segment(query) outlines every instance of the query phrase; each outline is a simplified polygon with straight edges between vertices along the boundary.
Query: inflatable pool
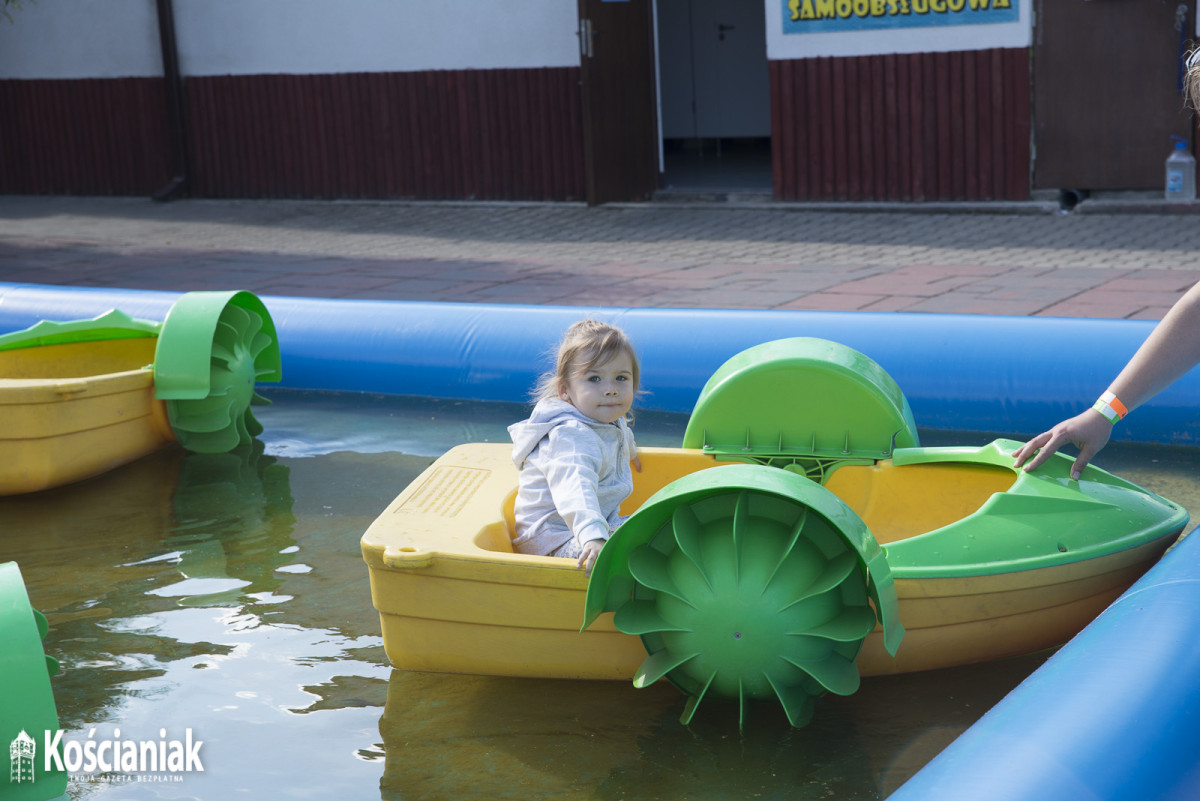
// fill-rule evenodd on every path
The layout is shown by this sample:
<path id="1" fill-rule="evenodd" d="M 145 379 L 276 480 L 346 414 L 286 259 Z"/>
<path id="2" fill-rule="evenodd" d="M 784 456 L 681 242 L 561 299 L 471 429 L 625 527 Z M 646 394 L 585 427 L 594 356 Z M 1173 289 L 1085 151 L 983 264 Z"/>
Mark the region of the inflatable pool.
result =
<path id="1" fill-rule="evenodd" d="M 842 343 L 874 359 L 903 387 L 921 426 L 932 429 L 985 432 L 1027 438 L 1088 406 L 1134 352 L 1153 326 L 1147 321 L 909 314 L 531 306 L 336 300 L 263 296 L 279 333 L 285 388 L 368 392 L 490 401 L 523 400 L 547 364 L 547 352 L 571 323 L 588 314 L 618 324 L 630 334 L 642 362 L 643 390 L 638 409 L 689 413 L 706 379 L 731 356 L 761 342 L 797 336 L 818 337 Z M 0 333 L 24 328 L 42 319 L 75 319 L 118 308 L 135 317 L 161 319 L 180 293 L 0 283 Z M 1133 441 L 1192 445 L 1200 443 L 1200 420 L 1193 412 L 1200 394 L 1200 371 L 1187 376 L 1126 419 L 1113 435 Z"/>
<path id="2" fill-rule="evenodd" d="M 970 316 L 563 307 L 481 306 L 264 297 L 278 328 L 287 387 L 508 400 L 525 396 L 545 356 L 569 323 L 587 314 L 618 322 L 631 333 L 642 357 L 648 393 L 640 407 L 687 412 L 707 377 L 729 356 L 759 342 L 791 336 L 818 336 L 842 342 L 877 360 L 905 389 L 916 417 L 929 427 L 1028 436 L 1090 405 L 1151 330 L 1151 322 Z M 897 793 L 897 798 L 950 799 L 970 797 L 978 776 L 1001 776 L 994 793 L 978 788 L 979 798 L 1033 799 L 1066 797 L 1110 799 L 1157 797 L 1128 788 L 1172 788 L 1163 798 L 1197 797 L 1200 783 L 1189 748 L 1200 736 L 1200 655 L 1189 644 L 1200 640 L 1200 617 L 1194 614 L 1200 582 L 1200 545 L 1188 537 L 1137 583 L 1108 611 L 1093 623 L 972 730 Z M 120 308 L 134 316 L 160 319 L 179 293 L 0 284 L 0 332 L 22 329 L 42 319 L 74 319 Z M 1200 397 L 1200 376 L 1193 372 L 1123 421 L 1117 435 L 1135 441 L 1196 445 L 1200 438 L 1194 398 Z M 1160 625 L 1148 627 L 1131 610 L 1144 610 L 1152 597 Z M 1083 680 L 1089 666 L 1104 658 L 1105 670 L 1095 681 Z M 1039 748 L 1046 758 L 1023 758 Z M 1161 661 L 1150 671 L 1142 658 Z M 1043 726 L 1025 728 L 1040 715 Z"/>

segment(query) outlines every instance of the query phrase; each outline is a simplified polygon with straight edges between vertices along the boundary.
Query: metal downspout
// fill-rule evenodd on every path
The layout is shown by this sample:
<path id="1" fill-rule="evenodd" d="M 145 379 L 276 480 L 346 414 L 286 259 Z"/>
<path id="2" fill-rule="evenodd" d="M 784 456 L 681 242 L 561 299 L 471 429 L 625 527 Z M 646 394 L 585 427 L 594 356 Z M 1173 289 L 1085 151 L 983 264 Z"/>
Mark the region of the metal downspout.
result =
<path id="1" fill-rule="evenodd" d="M 188 179 L 188 154 L 183 82 L 179 67 L 172 0 L 156 0 L 163 67 L 163 72 L 171 152 L 171 167 L 174 177 L 161 189 L 152 196 L 154 200 L 166 202 L 187 189 Z"/>

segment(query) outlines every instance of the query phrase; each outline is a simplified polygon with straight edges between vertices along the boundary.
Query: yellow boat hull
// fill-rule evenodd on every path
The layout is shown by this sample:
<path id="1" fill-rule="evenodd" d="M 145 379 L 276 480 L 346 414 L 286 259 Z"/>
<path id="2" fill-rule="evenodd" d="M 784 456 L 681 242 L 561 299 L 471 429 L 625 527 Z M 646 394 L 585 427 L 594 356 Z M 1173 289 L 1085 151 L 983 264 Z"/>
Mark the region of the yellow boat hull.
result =
<path id="1" fill-rule="evenodd" d="M 474 444 L 457 447 L 439 459 L 393 501 L 362 537 L 362 551 L 368 566 L 373 602 L 380 615 L 386 652 L 394 666 L 409 670 L 512 676 L 588 679 L 630 679 L 647 655 L 640 638 L 617 631 L 608 612 L 581 633 L 587 580 L 572 560 L 517 554 L 511 551 L 512 511 L 518 479 L 506 444 Z M 884 650 L 880 629 L 868 636 L 856 663 L 862 676 L 933 669 L 1032 652 L 1062 644 L 1091 620 L 1156 561 L 1175 538 L 1177 531 L 1135 548 L 1067 565 L 982 576 L 934 578 L 896 578 L 899 612 L 907 632 L 894 658 Z M 896 470 L 920 471 L 921 467 L 895 468 L 885 461 L 867 468 L 847 467 L 843 477 L 827 486 L 865 520 L 883 545 L 928 530 L 947 515 L 979 507 L 1005 479 L 980 480 L 978 467 L 964 468 L 962 498 L 947 500 L 943 480 L 935 497 L 908 498 L 919 520 L 905 519 L 906 530 L 887 530 L 894 511 L 880 506 L 862 482 L 888 482 Z M 657 490 L 683 475 L 720 466 L 712 457 L 695 450 L 642 448 L 643 472 L 635 474 L 635 490 L 622 512 L 632 512 Z"/>
<path id="2" fill-rule="evenodd" d="M 254 391 L 257 382 L 281 379 L 279 350 L 273 321 L 262 302 L 250 292 L 187 292 L 174 303 L 162 323 L 135 319 L 115 309 L 88 320 L 41 321 L 26 329 L 0 335 L 0 496 L 33 492 L 82 480 L 141 458 L 174 441 L 197 453 L 225 453 L 250 442 L 261 429 L 249 406 L 268 402 Z"/>
<path id="3" fill-rule="evenodd" d="M 163 402 L 154 399 L 154 372 L 146 367 L 154 360 L 155 338 L 133 338 L 71 343 L 0 352 L 0 462 L 0 496 L 39 491 L 88 478 L 145 456 L 175 441 Z"/>

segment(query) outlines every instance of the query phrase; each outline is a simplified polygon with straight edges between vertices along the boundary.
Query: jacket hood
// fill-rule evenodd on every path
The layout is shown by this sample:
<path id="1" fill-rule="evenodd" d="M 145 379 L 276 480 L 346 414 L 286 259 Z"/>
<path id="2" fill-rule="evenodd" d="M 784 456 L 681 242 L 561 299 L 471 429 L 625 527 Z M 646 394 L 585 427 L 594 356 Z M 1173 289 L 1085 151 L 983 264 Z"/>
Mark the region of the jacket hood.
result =
<path id="1" fill-rule="evenodd" d="M 593 427 L 604 425 L 586 416 L 568 402 L 555 398 L 539 400 L 528 419 L 509 426 L 508 431 L 514 444 L 512 459 L 518 470 L 544 437 L 555 427 L 567 421 L 577 421 Z"/>

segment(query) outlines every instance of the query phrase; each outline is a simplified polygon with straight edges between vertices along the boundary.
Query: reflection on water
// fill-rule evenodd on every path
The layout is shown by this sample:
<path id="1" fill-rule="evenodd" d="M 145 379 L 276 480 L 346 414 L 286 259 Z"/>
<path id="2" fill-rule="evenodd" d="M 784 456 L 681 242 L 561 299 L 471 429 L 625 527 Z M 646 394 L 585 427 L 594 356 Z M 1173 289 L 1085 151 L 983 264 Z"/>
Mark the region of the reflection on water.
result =
<path id="1" fill-rule="evenodd" d="M 1044 655 L 933 673 L 867 679 L 855 696 L 824 698 L 810 727 L 793 731 L 775 705 L 755 708 L 746 731 L 738 734 L 736 709 L 709 704 L 689 728 L 678 724 L 684 698 L 666 683 L 638 691 L 626 682 L 541 681 L 398 672 L 387 664 L 358 543 L 362 532 L 398 491 L 444 450 L 460 442 L 506 440 L 505 426 L 524 414 L 524 406 L 275 392 L 276 403 L 259 414 L 267 429 L 261 445 L 237 454 L 198 456 L 172 448 L 85 483 L 31 496 L 0 499 L 0 561 L 18 561 L 34 606 L 46 612 L 52 626 L 45 648 L 64 665 L 53 683 L 65 739 L 148 738 L 192 728 L 206 769 L 172 782 L 126 782 L 117 777 L 74 775 L 68 791 L 76 799 L 224 799 L 245 791 L 267 798 L 412 799 L 505 798 L 608 799 L 878 799 L 892 791 L 1041 663 Z M 1195 450 L 1110 446 L 1103 466 L 1188 506 L 1195 500 Z M 638 419 L 639 441 L 649 446 L 679 443 L 684 417 L 645 414 Z M 981 442 L 984 436 L 939 435 L 942 442 Z"/>
<path id="2" fill-rule="evenodd" d="M 685 728 L 678 723 L 685 699 L 665 682 L 641 691 L 624 682 L 547 681 L 392 672 L 380 727 L 386 752 L 382 798 L 462 798 L 486 788 L 488 798 L 619 799 L 877 799 L 896 788 L 1040 664 L 1044 655 L 1000 663 L 917 675 L 866 679 L 856 696 L 823 698 L 811 725 L 792 730 L 778 705 L 757 705 L 744 732 L 738 733 L 736 706 L 711 704 Z"/>

